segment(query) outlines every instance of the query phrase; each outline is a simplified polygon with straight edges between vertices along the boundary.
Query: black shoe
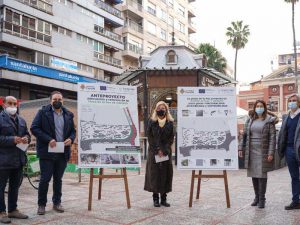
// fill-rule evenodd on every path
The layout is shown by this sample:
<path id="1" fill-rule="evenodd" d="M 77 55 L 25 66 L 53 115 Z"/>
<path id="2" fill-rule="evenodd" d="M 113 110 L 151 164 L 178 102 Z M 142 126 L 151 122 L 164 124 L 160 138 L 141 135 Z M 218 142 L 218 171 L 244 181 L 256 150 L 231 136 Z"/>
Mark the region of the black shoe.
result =
<path id="1" fill-rule="evenodd" d="M 45 215 L 45 206 L 38 206 L 37 214 L 40 215 Z"/>
<path id="2" fill-rule="evenodd" d="M 258 203 L 258 208 L 265 208 L 265 200 L 260 200 Z"/>
<path id="3" fill-rule="evenodd" d="M 154 207 L 160 207 L 159 200 L 155 200 L 153 201 L 154 203 Z"/>
<path id="4" fill-rule="evenodd" d="M 257 197 L 255 197 L 255 198 L 251 204 L 251 206 L 257 206 L 259 202 L 259 198 Z"/>
<path id="5" fill-rule="evenodd" d="M 171 204 L 167 203 L 167 201 L 161 201 L 161 205 L 166 207 L 170 207 L 170 205 Z"/>
<path id="6" fill-rule="evenodd" d="M 287 206 L 285 206 L 285 210 L 289 210 L 300 209 L 300 203 L 293 202 L 289 205 Z"/>

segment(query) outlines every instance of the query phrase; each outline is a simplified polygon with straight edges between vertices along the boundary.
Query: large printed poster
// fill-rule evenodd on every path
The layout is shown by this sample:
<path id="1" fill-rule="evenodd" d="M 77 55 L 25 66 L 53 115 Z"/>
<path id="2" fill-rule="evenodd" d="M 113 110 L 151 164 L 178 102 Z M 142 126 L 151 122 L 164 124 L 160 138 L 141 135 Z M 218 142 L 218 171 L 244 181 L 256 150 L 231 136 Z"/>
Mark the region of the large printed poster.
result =
<path id="1" fill-rule="evenodd" d="M 138 125 L 137 98 L 137 89 L 133 86 L 114 85 L 95 83 L 78 83 L 78 166 L 81 168 L 112 168 L 141 167 L 141 160 Z"/>
<path id="2" fill-rule="evenodd" d="M 178 169 L 197 170 L 227 170 L 238 169 L 237 133 L 236 98 L 235 88 L 229 87 L 178 87 L 178 147 L 177 151 L 178 163 Z"/>

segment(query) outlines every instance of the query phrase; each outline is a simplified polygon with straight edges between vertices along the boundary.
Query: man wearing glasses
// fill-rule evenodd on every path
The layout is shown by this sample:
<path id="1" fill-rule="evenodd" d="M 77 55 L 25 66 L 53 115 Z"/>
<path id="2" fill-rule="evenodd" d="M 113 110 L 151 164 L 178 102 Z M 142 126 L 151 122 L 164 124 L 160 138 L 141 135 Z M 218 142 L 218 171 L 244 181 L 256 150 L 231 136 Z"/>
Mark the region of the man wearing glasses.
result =
<path id="1" fill-rule="evenodd" d="M 56 212 L 63 213 L 64 209 L 61 204 L 62 188 L 62 178 L 70 156 L 70 149 L 71 145 L 74 141 L 76 133 L 73 120 L 74 115 L 63 106 L 63 97 L 61 93 L 57 91 L 53 91 L 50 96 L 50 104 L 39 110 L 32 123 L 31 130 L 32 134 L 36 137 L 37 143 L 36 145 L 37 149 L 37 154 L 39 158 L 41 174 L 38 193 L 38 206 L 37 215 L 44 215 L 46 206 L 49 183 L 53 175 L 53 197 L 52 195 L 53 208 Z"/>
<path id="2" fill-rule="evenodd" d="M 299 199 L 300 191 L 299 168 L 300 164 L 299 160 L 300 152 L 299 153 L 300 147 L 300 119 L 299 121 L 300 115 L 300 99 L 298 95 L 294 94 L 288 98 L 288 107 L 290 110 L 287 115 L 284 115 L 282 125 L 279 133 L 278 140 L 278 151 L 281 158 L 285 157 L 288 167 L 291 178 L 292 192 L 292 201 L 289 205 L 285 206 L 286 211 L 287 210 L 300 209 L 300 203 Z"/>
<path id="3" fill-rule="evenodd" d="M 0 114 L 0 223 L 11 223 L 11 218 L 26 219 L 29 217 L 20 212 L 17 208 L 17 204 L 19 187 L 21 176 L 23 175 L 22 170 L 26 162 L 26 157 L 25 153 L 26 147 L 30 141 L 30 135 L 27 128 L 25 120 L 17 114 L 17 99 L 12 96 L 7 96 L 4 100 L 4 110 Z M 6 213 L 6 209 L 4 193 L 6 185 L 9 180 L 8 197 L 8 209 L 7 207 L 8 214 Z"/>

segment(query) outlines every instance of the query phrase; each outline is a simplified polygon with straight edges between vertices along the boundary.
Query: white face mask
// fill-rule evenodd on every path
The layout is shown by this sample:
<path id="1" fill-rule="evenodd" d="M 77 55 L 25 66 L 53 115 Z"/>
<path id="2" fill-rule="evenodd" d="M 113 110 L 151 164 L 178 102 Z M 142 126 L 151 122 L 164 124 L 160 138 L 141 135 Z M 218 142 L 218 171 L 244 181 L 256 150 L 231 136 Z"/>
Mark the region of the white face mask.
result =
<path id="1" fill-rule="evenodd" d="M 5 110 L 8 114 L 12 116 L 16 114 L 17 110 L 17 108 L 15 107 L 6 107 Z"/>

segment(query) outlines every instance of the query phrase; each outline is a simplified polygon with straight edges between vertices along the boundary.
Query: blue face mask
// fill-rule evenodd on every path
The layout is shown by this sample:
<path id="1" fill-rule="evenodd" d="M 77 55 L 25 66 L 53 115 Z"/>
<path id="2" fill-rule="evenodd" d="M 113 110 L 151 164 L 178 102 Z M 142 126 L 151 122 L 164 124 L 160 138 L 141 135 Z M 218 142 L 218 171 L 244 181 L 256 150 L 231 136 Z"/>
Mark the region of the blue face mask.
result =
<path id="1" fill-rule="evenodd" d="M 288 108 L 291 109 L 297 109 L 298 107 L 298 106 L 297 102 L 288 102 Z"/>
<path id="2" fill-rule="evenodd" d="M 264 110 L 264 108 L 255 108 L 255 112 L 259 115 L 263 114 Z"/>

